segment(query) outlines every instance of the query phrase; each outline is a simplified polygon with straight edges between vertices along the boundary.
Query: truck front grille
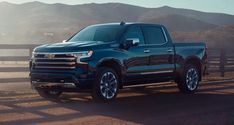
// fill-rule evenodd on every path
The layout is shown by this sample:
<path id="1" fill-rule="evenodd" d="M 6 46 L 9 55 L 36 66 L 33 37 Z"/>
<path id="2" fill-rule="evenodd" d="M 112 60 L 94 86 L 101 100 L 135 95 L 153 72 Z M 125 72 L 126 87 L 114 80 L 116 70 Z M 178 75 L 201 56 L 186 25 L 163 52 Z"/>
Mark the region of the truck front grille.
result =
<path id="1" fill-rule="evenodd" d="M 44 54 L 36 54 L 35 52 L 34 56 L 33 67 L 35 69 L 75 69 L 76 67 L 76 57 L 72 54 L 52 54 L 48 53 Z"/>

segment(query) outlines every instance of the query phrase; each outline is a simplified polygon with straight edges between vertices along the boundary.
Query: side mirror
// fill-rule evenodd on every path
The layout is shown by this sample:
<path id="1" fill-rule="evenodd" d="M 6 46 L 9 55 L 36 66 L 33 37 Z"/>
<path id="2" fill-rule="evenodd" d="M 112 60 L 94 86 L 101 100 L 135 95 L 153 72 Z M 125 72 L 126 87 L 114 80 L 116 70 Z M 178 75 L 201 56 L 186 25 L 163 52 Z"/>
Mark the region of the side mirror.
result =
<path id="1" fill-rule="evenodd" d="M 128 38 L 127 40 L 126 38 L 125 45 L 125 46 L 127 49 L 134 46 L 138 46 L 140 42 L 139 38 Z"/>
<path id="2" fill-rule="evenodd" d="M 62 43 L 66 43 L 67 41 L 68 40 L 63 40 Z"/>

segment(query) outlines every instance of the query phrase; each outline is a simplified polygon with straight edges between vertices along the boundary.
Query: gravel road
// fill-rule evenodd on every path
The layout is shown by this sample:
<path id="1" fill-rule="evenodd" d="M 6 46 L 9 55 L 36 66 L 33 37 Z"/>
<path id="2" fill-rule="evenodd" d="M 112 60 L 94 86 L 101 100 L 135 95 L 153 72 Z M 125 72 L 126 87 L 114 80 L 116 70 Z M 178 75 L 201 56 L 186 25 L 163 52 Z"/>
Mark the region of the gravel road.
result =
<path id="1" fill-rule="evenodd" d="M 54 101 L 46 100 L 38 96 L 35 92 L 30 89 L 29 83 L 0 83 L 0 125 L 9 124 L 23 125 L 34 124 L 52 125 L 54 124 L 79 125 L 77 124 L 92 125 L 134 125 L 138 124 L 157 125 L 234 125 L 234 81 L 227 81 L 225 82 L 214 82 L 204 83 L 200 85 L 199 92 L 194 95 L 188 95 L 180 94 L 175 84 L 173 83 L 166 83 L 154 86 L 150 86 L 144 89 L 128 88 L 121 91 L 118 97 L 115 101 L 108 103 L 99 103 L 93 102 L 88 94 L 67 93 L 63 94 L 60 100 Z"/>

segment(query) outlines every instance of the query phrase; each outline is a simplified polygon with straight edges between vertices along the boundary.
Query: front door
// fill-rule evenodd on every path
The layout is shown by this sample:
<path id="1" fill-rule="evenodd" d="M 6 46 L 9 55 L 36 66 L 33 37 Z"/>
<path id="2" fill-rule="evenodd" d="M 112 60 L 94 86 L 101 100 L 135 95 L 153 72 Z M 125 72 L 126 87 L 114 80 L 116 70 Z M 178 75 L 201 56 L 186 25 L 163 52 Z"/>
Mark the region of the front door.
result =
<path id="1" fill-rule="evenodd" d="M 133 27 L 129 27 L 125 34 L 123 39 L 125 40 L 128 39 L 139 39 L 139 45 L 132 47 L 131 47 L 124 53 L 128 54 L 128 58 L 124 60 L 124 64 L 126 67 L 126 75 L 128 80 L 137 80 L 141 74 L 148 71 L 149 69 L 149 65 L 148 67 L 149 61 L 149 54 L 150 53 L 146 52 L 146 47 L 144 38 L 142 30 L 140 26 L 135 26 Z"/>

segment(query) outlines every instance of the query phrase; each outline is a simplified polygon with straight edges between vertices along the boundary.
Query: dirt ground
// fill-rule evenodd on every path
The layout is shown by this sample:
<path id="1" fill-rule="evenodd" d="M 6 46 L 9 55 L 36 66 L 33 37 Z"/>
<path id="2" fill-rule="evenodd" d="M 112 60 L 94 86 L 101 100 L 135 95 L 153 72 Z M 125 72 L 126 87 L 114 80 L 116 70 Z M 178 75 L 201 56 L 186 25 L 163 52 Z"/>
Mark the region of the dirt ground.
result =
<path id="1" fill-rule="evenodd" d="M 150 86 L 144 89 L 130 88 L 122 90 L 115 101 L 108 103 L 99 103 L 93 102 L 88 94 L 67 93 L 63 94 L 60 100 L 54 101 L 46 100 L 38 96 L 38 94 L 31 90 L 29 83 L 0 83 L 0 125 L 9 124 L 23 125 L 34 124 L 39 124 L 51 125 L 56 124 L 76 125 L 80 124 L 89 125 L 134 125 L 138 124 L 157 125 L 234 125 L 234 80 L 225 80 L 227 81 L 206 82 L 201 84 L 198 92 L 194 95 L 186 95 L 179 93 L 175 83 L 165 83 L 154 86 Z"/>

